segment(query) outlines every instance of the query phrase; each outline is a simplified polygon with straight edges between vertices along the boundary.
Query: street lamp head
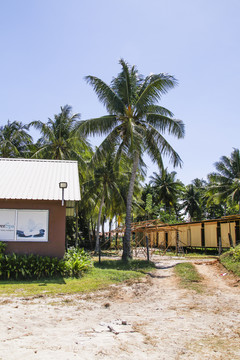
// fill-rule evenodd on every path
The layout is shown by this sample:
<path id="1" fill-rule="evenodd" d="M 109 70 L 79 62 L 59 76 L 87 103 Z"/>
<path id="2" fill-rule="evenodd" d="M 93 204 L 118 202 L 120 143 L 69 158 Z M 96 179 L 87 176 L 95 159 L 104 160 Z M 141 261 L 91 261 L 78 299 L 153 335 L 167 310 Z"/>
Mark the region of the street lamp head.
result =
<path id="1" fill-rule="evenodd" d="M 62 189 L 62 206 L 64 206 L 64 189 L 66 189 L 68 184 L 66 183 L 68 182 L 59 182 L 59 188 Z"/>
<path id="2" fill-rule="evenodd" d="M 63 189 L 67 188 L 67 184 L 68 186 L 67 182 L 59 182 L 59 188 Z"/>

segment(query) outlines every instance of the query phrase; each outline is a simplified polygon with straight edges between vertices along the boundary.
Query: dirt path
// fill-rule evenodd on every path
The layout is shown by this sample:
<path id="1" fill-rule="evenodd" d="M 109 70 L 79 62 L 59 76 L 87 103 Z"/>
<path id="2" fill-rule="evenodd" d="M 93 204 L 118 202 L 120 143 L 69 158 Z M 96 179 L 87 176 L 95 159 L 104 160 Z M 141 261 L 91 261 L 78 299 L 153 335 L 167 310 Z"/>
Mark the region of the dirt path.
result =
<path id="1" fill-rule="evenodd" d="M 158 360 L 213 359 L 235 360 L 240 358 L 240 283 L 228 274 L 223 276 L 226 271 L 217 264 L 212 264 L 195 261 L 195 265 L 203 277 L 204 293 L 200 294 L 187 290 L 181 289 L 173 273 L 173 266 L 181 260 L 158 258 L 154 258 L 158 268 L 156 272 L 137 282 L 129 282 L 122 285 L 112 286 L 106 290 L 87 295 L 77 295 L 54 298 L 8 299 L 0 299 L 1 320 L 0 325 L 0 360 L 35 360 L 110 359 L 154 359 Z"/>

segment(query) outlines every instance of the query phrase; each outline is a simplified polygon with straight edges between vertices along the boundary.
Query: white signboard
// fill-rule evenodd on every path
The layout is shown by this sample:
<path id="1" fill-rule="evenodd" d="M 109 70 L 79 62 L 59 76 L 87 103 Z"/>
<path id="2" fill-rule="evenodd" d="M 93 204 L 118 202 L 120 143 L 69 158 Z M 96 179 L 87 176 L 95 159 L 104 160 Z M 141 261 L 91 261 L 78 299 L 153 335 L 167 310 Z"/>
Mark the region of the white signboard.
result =
<path id="1" fill-rule="evenodd" d="M 0 209 L 0 241 L 10 240 L 14 240 L 15 238 L 15 226 L 16 210 L 9 209 Z"/>
<path id="2" fill-rule="evenodd" d="M 27 210 L 5 209 L 0 209 L 0 241 L 48 241 L 48 210 Z"/>
<path id="3" fill-rule="evenodd" d="M 16 230 L 17 240 L 39 240 L 46 241 L 48 236 L 48 211 L 38 211 L 26 210 L 22 210 L 17 212 L 17 225 Z"/>

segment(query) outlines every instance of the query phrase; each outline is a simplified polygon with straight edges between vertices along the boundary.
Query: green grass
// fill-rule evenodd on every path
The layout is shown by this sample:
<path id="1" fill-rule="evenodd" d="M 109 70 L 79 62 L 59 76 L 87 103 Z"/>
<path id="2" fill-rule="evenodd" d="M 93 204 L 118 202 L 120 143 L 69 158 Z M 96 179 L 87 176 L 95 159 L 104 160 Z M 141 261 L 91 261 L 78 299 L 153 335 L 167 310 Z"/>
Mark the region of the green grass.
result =
<path id="1" fill-rule="evenodd" d="M 220 258 L 220 262 L 225 266 L 228 271 L 231 271 L 236 275 L 240 277 L 240 258 L 239 260 L 240 254 L 240 245 L 238 245 L 235 249 L 231 249 L 231 250 L 223 254 Z M 234 259 L 234 254 L 235 254 L 235 258 Z M 238 253 L 238 256 L 236 256 L 237 255 Z"/>
<path id="2" fill-rule="evenodd" d="M 226 257 L 223 259 L 221 259 L 221 262 L 228 271 L 232 271 L 233 273 L 239 277 L 240 277 L 240 262 L 237 263 L 232 261 L 231 257 Z"/>
<path id="3" fill-rule="evenodd" d="M 99 264 L 94 262 L 94 267 L 90 270 L 81 278 L 65 278 L 59 277 L 59 278 L 28 281 L 16 281 L 12 280 L 8 281 L 0 281 L 0 296 L 19 296 L 19 297 L 48 295 L 50 296 L 62 294 L 87 293 L 106 287 L 114 283 L 119 283 L 129 279 L 136 279 L 142 276 L 147 272 L 154 268 L 154 264 L 150 262 L 137 260 L 133 260 L 127 263 L 117 260 L 104 260 Z"/>
<path id="4" fill-rule="evenodd" d="M 177 264 L 174 269 L 175 273 L 178 277 L 180 280 L 180 285 L 184 288 L 188 289 L 193 290 L 199 293 L 203 291 L 203 290 L 201 282 L 201 277 L 199 273 L 197 271 L 194 265 L 190 263 L 180 263 L 182 264 Z"/>

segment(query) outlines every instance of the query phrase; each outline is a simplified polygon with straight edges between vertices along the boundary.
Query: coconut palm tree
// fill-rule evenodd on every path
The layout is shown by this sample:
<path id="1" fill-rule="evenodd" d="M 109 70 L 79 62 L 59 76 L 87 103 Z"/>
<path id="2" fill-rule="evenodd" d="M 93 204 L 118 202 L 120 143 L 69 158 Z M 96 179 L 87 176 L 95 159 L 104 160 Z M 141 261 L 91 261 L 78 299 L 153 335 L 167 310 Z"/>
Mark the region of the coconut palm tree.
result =
<path id="1" fill-rule="evenodd" d="M 155 171 L 151 177 L 150 175 L 150 185 L 152 185 L 155 199 L 158 203 L 163 202 L 166 212 L 167 210 L 170 212 L 172 208 L 176 209 L 176 205 L 179 197 L 183 188 L 183 184 L 180 180 L 176 179 L 177 172 L 173 171 L 168 173 L 167 169 L 161 169 L 158 175 Z"/>
<path id="2" fill-rule="evenodd" d="M 190 219 L 190 221 L 196 220 L 200 220 L 201 216 L 201 209 L 200 204 L 201 194 L 193 184 L 191 184 L 186 186 L 183 192 L 183 198 L 182 196 L 183 201 L 180 208 L 184 209 L 185 213 L 189 215 Z"/>
<path id="3" fill-rule="evenodd" d="M 89 173 L 91 177 L 85 184 L 83 195 L 83 202 L 92 203 L 92 211 L 97 205 L 98 209 L 97 229 L 96 238 L 96 243 L 95 252 L 98 252 L 100 247 L 99 234 L 101 219 L 104 205 L 108 211 L 112 205 L 111 202 L 116 202 L 120 205 L 123 201 L 119 187 L 119 173 L 115 171 L 114 164 L 114 158 L 115 154 L 109 152 L 106 159 L 99 163 L 93 162 L 89 165 L 94 167 Z"/>
<path id="4" fill-rule="evenodd" d="M 240 153 L 239 149 L 234 148 L 233 152 L 231 153 L 230 157 L 224 156 L 221 157 L 220 161 L 214 164 L 216 168 L 217 172 L 214 172 L 208 175 L 208 178 L 210 182 L 209 189 L 210 194 L 216 199 L 218 203 L 224 202 L 230 200 L 233 202 L 238 203 L 239 209 L 240 214 Z"/>
<path id="5" fill-rule="evenodd" d="M 27 131 L 28 131 L 28 126 L 21 123 L 17 121 L 10 122 L 9 119 L 6 125 L 0 127 L 0 156 L 5 158 L 18 157 L 28 157 L 29 148 L 32 144 L 32 138 Z"/>
<path id="6" fill-rule="evenodd" d="M 93 88 L 99 99 L 107 109 L 108 115 L 84 121 L 80 129 L 87 135 L 106 135 L 106 137 L 96 152 L 96 156 L 103 156 L 109 149 L 112 143 L 119 148 L 116 156 L 120 158 L 123 153 L 128 154 L 132 161 L 132 169 L 127 196 L 125 231 L 123 246 L 123 260 L 128 260 L 131 256 L 130 240 L 131 232 L 131 216 L 134 185 L 139 166 L 144 152 L 148 153 L 151 159 L 161 167 L 163 166 L 162 156 L 168 155 L 174 166 L 182 164 L 179 156 L 164 137 L 163 134 L 166 132 L 181 139 L 184 135 L 184 126 L 182 121 L 174 119 L 172 112 L 157 104 L 163 95 L 177 84 L 176 78 L 167 74 L 154 74 L 144 77 L 140 74 L 135 66 L 131 66 L 121 58 L 120 63 L 122 69 L 118 76 L 112 79 L 110 86 L 99 78 L 92 76 L 87 76 L 86 80 Z"/>
<path id="7" fill-rule="evenodd" d="M 33 126 L 40 131 L 42 136 L 37 143 L 37 150 L 32 157 L 38 157 L 42 158 L 59 160 L 66 159 L 74 159 L 79 161 L 80 165 L 84 167 L 85 165 L 84 159 L 86 158 L 86 154 L 91 155 L 90 147 L 85 137 L 76 133 L 80 125 L 80 114 L 78 113 L 72 114 L 72 107 L 68 105 L 63 106 L 65 107 L 61 107 L 61 113 L 54 115 L 54 119 L 49 118 L 47 124 L 40 121 L 32 121 L 29 126 Z"/>

